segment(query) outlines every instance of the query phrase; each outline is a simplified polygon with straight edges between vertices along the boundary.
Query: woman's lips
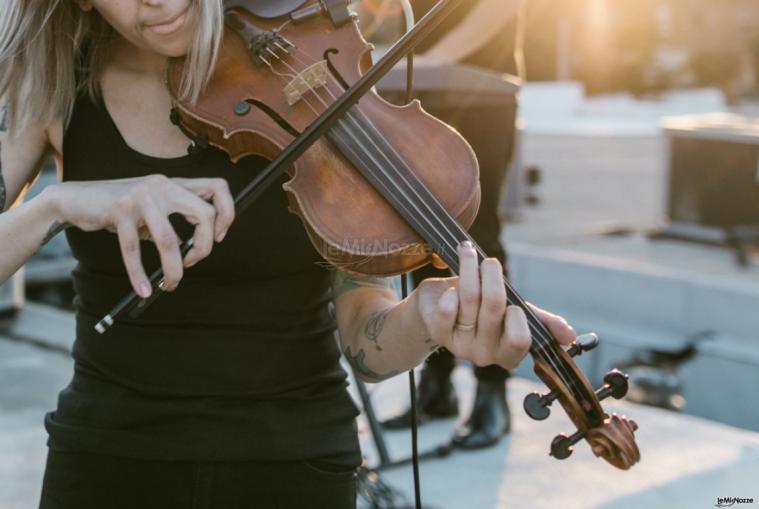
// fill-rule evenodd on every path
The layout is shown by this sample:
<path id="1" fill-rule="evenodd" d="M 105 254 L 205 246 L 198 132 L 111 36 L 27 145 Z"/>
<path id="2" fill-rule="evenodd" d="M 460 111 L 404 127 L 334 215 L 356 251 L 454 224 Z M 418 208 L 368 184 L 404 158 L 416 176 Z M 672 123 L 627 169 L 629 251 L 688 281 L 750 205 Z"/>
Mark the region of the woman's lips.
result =
<path id="1" fill-rule="evenodd" d="M 189 7 L 189 6 L 178 15 L 162 23 L 150 25 L 146 27 L 155 34 L 164 36 L 172 34 L 181 28 L 185 21 Z"/>

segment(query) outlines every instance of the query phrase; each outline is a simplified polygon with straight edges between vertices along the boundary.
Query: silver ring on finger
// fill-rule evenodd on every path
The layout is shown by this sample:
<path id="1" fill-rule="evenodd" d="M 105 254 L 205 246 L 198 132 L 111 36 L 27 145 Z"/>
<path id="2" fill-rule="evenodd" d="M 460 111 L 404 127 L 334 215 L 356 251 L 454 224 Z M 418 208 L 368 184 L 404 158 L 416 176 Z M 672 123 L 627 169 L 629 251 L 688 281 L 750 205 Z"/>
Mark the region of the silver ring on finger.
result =
<path id="1" fill-rule="evenodd" d="M 463 332 L 467 332 L 472 331 L 475 329 L 476 325 L 474 324 L 463 324 L 457 321 L 455 324 L 455 329 Z"/>

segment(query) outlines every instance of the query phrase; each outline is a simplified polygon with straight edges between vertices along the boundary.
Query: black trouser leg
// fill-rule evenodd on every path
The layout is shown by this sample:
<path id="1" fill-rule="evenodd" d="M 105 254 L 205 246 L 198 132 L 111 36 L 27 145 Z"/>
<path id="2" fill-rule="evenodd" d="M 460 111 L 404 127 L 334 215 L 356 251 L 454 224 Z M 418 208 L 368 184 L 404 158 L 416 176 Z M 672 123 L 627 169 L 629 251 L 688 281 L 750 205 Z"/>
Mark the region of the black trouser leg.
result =
<path id="1" fill-rule="evenodd" d="M 250 509 L 300 509 L 305 508 L 356 509 L 357 476 L 355 467 L 333 464 L 326 460 L 206 462 L 140 460 L 87 453 L 59 452 L 50 450 L 41 493 L 40 509 Z"/>
<path id="2" fill-rule="evenodd" d="M 483 367 L 475 366 L 474 372 L 475 376 L 478 381 L 506 381 L 510 375 L 509 371 L 496 364 Z"/>

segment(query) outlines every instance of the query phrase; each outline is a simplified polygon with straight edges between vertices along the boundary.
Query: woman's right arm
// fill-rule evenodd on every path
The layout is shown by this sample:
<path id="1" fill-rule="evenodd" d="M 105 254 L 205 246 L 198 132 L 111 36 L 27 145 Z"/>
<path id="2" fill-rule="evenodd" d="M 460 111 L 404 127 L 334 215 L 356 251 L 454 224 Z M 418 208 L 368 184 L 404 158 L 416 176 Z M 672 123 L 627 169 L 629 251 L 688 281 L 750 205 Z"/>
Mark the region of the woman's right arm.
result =
<path id="1" fill-rule="evenodd" d="M 30 127 L 19 133 L 11 140 L 5 126 L 3 111 L 0 111 L 0 282 L 4 282 L 28 260 L 41 246 L 51 227 L 59 218 L 50 192 L 44 192 L 27 202 L 12 208 L 12 204 L 17 200 L 26 185 L 38 172 L 45 158 L 51 151 L 47 130 L 43 128 Z"/>
<path id="2" fill-rule="evenodd" d="M 225 179 L 192 179 L 170 178 L 160 175 L 124 179 L 80 182 L 67 182 L 49 186 L 34 198 L 8 210 L 27 184 L 36 174 L 47 156 L 53 154 L 60 168 L 62 128 L 57 126 L 52 129 L 27 128 L 10 139 L 7 132 L 0 132 L 0 280 L 5 281 L 21 266 L 63 225 L 76 227 L 85 231 L 108 230 L 117 234 L 127 274 L 136 293 L 145 298 L 151 293 L 151 287 L 140 257 L 140 239 L 153 240 L 159 253 L 164 274 L 165 290 L 172 291 L 179 283 L 185 267 L 191 266 L 210 254 L 214 241 L 220 242 L 234 219 L 234 203 Z M 177 212 L 195 226 L 193 246 L 183 260 L 179 248 L 179 240 L 167 217 Z"/>

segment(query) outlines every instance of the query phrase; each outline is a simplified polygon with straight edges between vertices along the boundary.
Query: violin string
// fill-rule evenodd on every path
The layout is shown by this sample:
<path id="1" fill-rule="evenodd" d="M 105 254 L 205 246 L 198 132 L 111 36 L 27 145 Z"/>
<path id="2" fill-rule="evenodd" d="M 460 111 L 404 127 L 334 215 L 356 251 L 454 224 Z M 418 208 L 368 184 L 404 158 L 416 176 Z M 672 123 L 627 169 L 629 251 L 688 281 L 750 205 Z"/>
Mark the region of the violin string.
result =
<path id="1" fill-rule="evenodd" d="M 538 340 L 538 344 L 543 343 L 537 354 L 541 357 L 548 363 L 570 388 L 577 388 L 572 377 L 569 376 L 563 361 L 558 354 L 553 348 L 546 348 L 545 344 L 553 345 L 553 343 L 548 343 L 550 340 L 546 338 L 540 327 L 536 327 L 533 322 L 534 332 Z M 369 141 L 385 160 L 387 165 L 393 168 L 394 164 L 386 154 L 395 152 L 389 146 L 387 150 L 380 150 L 380 148 L 363 128 L 355 117 L 362 115 L 359 108 L 353 115 L 352 121 L 365 136 L 369 138 Z M 406 183 L 419 200 L 425 205 L 429 206 L 422 197 L 418 196 L 413 187 L 407 182 Z M 450 236 L 455 238 L 455 234 L 450 229 L 447 225 L 443 224 L 442 227 Z M 401 193 L 406 202 L 410 199 L 406 192 L 401 189 Z M 381 170 L 384 166 L 375 160 L 374 165 Z M 443 211 L 442 213 L 438 212 L 439 217 L 445 217 L 448 211 Z M 404 176 L 395 168 L 397 173 L 401 180 L 405 180 Z M 373 125 L 367 120 L 367 128 L 375 129 Z M 435 210 L 428 214 L 432 217 L 436 217 Z M 458 227 L 460 232 L 460 225 L 452 219 L 450 220 Z M 441 237 L 440 228 L 433 227 Z M 397 181 L 397 179 L 391 179 L 391 183 Z M 465 236 L 466 232 L 459 234 Z M 406 163 L 401 160 L 402 165 Z M 541 326 L 543 322 L 538 322 Z M 363 147 L 365 151 L 368 148 Z M 504 282 L 507 282 L 504 277 Z"/>
<path id="2" fill-rule="evenodd" d="M 545 360 L 555 371 L 558 376 L 562 379 L 564 383 L 571 387 L 576 386 L 573 380 L 567 373 L 562 359 L 558 356 L 558 352 L 553 351 L 552 343 L 544 334 L 548 332 L 543 330 L 542 324 L 537 317 L 533 317 L 532 323 L 535 335 L 542 344 L 540 348 L 534 349 L 534 353 Z M 300 76 L 307 88 L 325 108 L 329 106 L 309 82 L 295 69 L 273 52 L 271 52 L 274 57 L 293 72 L 292 78 L 296 78 Z M 370 136 L 364 131 L 359 120 L 355 118 L 357 114 L 348 111 L 348 118 L 362 133 L 374 147 L 385 159 L 388 164 L 395 165 L 393 163 Z M 457 243 L 456 235 L 451 231 L 447 225 L 443 224 L 443 228 L 448 235 Z M 429 208 L 429 204 L 422 198 L 410 184 L 406 182 L 420 201 Z M 317 115 L 319 114 L 316 108 L 303 96 L 304 101 L 311 110 Z M 456 221 L 453 221 L 465 238 L 469 238 L 468 233 L 460 227 Z M 433 225 L 430 225 L 440 238 L 445 238 L 439 229 Z M 405 201 L 411 201 L 406 192 L 402 189 L 398 189 L 401 193 Z M 383 165 L 378 163 L 372 156 L 374 166 L 383 171 Z M 324 88 L 333 100 L 336 98 L 328 86 Z M 357 139 L 354 134 L 353 141 L 366 149 L 361 140 Z M 485 259 L 486 255 L 476 243 L 473 244 L 477 247 L 480 255 Z M 423 217 L 438 217 L 432 210 L 432 214 L 422 214 Z M 270 65 L 270 69 L 276 74 L 283 78 L 283 74 L 278 72 Z M 529 320 L 531 312 L 526 306 L 522 308 L 527 312 Z M 332 80 L 334 85 L 340 86 L 330 74 L 328 75 Z M 401 178 L 405 179 L 396 168 L 396 172 Z M 449 246 L 445 246 L 451 249 L 455 254 L 455 248 Z M 352 133 L 343 126 L 349 136 Z M 302 60 L 300 64 L 307 65 Z M 360 109 L 356 108 L 360 114 Z M 340 124 L 345 124 L 341 120 Z M 508 283 L 504 277 L 504 282 Z M 536 323 L 541 325 L 536 327 Z M 419 213 L 418 207 L 415 207 Z M 299 51 L 301 49 L 295 48 Z M 293 55 L 294 58 L 299 59 Z M 507 301 L 511 300 L 507 298 Z M 388 180 L 393 181 L 393 179 Z"/>
<path id="3" fill-rule="evenodd" d="M 277 75 L 283 78 L 288 77 L 293 79 L 297 77 L 297 74 L 292 74 L 282 73 L 272 68 L 272 71 Z M 316 115 L 320 114 L 316 107 L 308 101 L 307 97 L 303 97 L 304 102 L 312 111 Z M 406 206 L 416 206 L 411 200 L 406 200 L 404 204 Z M 316 93 L 315 95 L 322 105 L 326 106 L 326 104 Z M 422 217 L 427 218 L 422 215 L 420 210 L 417 208 L 417 217 Z M 453 250 L 449 253 L 455 255 L 455 250 Z M 346 130 L 349 137 L 351 135 L 350 131 Z M 375 159 L 373 164 L 378 165 L 377 161 Z M 383 185 L 388 192 L 392 191 Z M 429 226 L 434 228 L 434 225 L 430 223 Z M 314 92 L 313 88 L 309 87 L 313 93 Z M 342 120 L 337 123 L 345 123 Z M 442 247 L 446 248 L 449 246 L 445 245 Z M 293 69 L 292 70 L 297 73 L 297 70 Z M 431 230 L 424 230 L 428 232 Z"/>
<path id="4" fill-rule="evenodd" d="M 370 138 L 370 141 L 374 146 L 375 151 L 380 150 L 380 154 L 384 157 L 388 167 L 392 167 L 396 164 L 387 155 L 393 154 L 400 158 L 392 147 L 388 147 L 383 150 L 371 139 L 371 135 L 365 131 L 365 129 L 371 131 L 376 129 L 367 118 L 365 121 L 366 128 L 362 126 L 356 117 L 362 117 L 363 115 L 359 109 L 353 113 L 352 121 L 364 135 Z M 459 233 L 458 238 L 469 238 L 456 221 L 450 218 L 449 222 L 454 225 L 453 232 L 451 227 L 443 222 L 442 229 L 452 238 L 456 239 L 456 232 Z M 403 181 L 410 189 L 411 193 L 416 194 L 416 199 L 425 205 L 429 206 L 431 202 L 439 205 L 433 195 L 433 199 L 428 202 L 416 192 L 416 188 L 408 182 L 403 174 L 396 170 L 399 178 L 392 180 L 399 181 Z M 434 218 L 441 220 L 447 216 L 447 211 L 433 209 L 442 209 L 442 206 L 431 208 L 429 215 Z M 538 341 L 548 342 L 541 331 L 537 330 Z M 404 191 L 404 199 L 409 200 L 408 196 Z M 406 164 L 401 158 L 400 164 Z M 377 167 L 384 168 L 381 164 Z M 512 300 L 507 297 L 507 302 Z M 482 256 L 483 260 L 486 257 Z M 435 229 L 440 230 L 440 228 Z"/>
<path id="5" fill-rule="evenodd" d="M 550 358 L 551 350 L 543 350 L 538 352 L 538 356 L 546 361 L 554 370 L 567 386 L 571 388 L 574 384 L 571 382 L 572 378 L 568 376 L 564 367 L 561 362 L 552 362 L 555 360 L 560 360 Z M 374 165 L 377 165 L 376 160 Z"/>
<path id="6" fill-rule="evenodd" d="M 545 346 L 534 353 L 545 360 L 555 371 L 558 376 L 563 379 L 564 383 L 571 387 L 576 387 L 575 383 L 566 371 L 563 360 L 558 356 L 558 352 L 553 351 L 552 344 L 544 335 L 543 331 L 541 331 L 542 327 L 535 327 L 534 322 L 532 326 L 536 329 L 535 334 L 544 344 L 551 345 L 547 349 Z M 323 100 L 317 91 L 304 79 L 302 80 L 311 93 L 320 101 L 325 108 L 328 104 Z M 356 118 L 352 118 L 350 112 L 348 113 L 349 119 L 362 131 L 365 136 L 368 136 L 359 123 Z M 386 153 L 382 152 L 373 140 L 369 138 L 370 143 L 377 149 L 380 150 L 380 154 L 384 156 L 389 164 L 393 165 L 392 161 L 387 160 Z M 283 59 L 277 59 L 293 71 L 292 72 L 296 73 L 295 77 L 299 76 L 298 71 L 288 64 Z M 304 98 L 304 100 L 316 115 L 319 112 Z M 326 87 L 327 93 L 329 93 L 333 100 L 336 98 L 328 87 Z M 406 201 L 410 201 L 405 192 L 401 188 L 401 191 Z M 376 167 L 382 169 L 382 165 L 375 160 L 374 163 Z M 444 224 L 443 226 L 452 237 L 453 233 Z M 417 198 L 421 199 L 423 204 L 428 205 L 426 202 L 425 204 L 423 200 L 417 193 Z M 433 225 L 433 229 L 441 236 L 440 232 Z M 354 140 L 361 145 L 361 141 L 356 139 L 354 135 Z M 538 323 L 542 326 L 542 322 L 536 319 Z M 359 114 L 361 114 L 360 109 L 357 108 Z M 457 222 L 453 223 L 460 227 Z M 305 66 L 305 62 L 300 62 Z M 504 277 L 504 282 L 508 283 Z M 403 178 L 402 173 L 399 177 Z M 339 86 L 336 82 L 333 84 Z M 415 191 L 413 187 L 411 191 Z M 433 212 L 432 216 L 436 216 Z M 462 232 L 466 235 L 466 231 Z M 557 360 L 556 364 L 553 360 Z M 349 136 L 352 133 L 348 132 Z M 365 150 L 367 148 L 362 146 Z"/>
<path id="7" fill-rule="evenodd" d="M 574 385 L 568 382 L 572 379 L 567 376 L 566 369 L 564 369 L 560 362 L 550 362 L 553 360 L 549 356 L 552 352 L 549 350 L 542 349 L 539 353 L 543 355 L 540 356 L 545 359 L 564 380 L 565 378 L 565 383 L 570 386 Z M 444 224 L 442 229 L 450 231 Z M 392 166 L 392 162 L 386 159 L 387 163 L 388 163 Z M 540 339 L 541 333 L 537 331 L 537 335 Z M 375 165 L 381 167 L 381 164 L 377 164 L 375 161 Z M 409 199 L 407 195 L 403 197 L 407 200 Z M 363 128 L 359 126 L 359 129 L 363 131 Z M 545 342 L 547 341 L 544 337 L 543 340 Z M 405 191 L 403 194 L 406 195 Z M 383 154 L 386 152 L 382 152 Z M 507 301 L 509 300 L 507 297 Z"/>
<path id="8" fill-rule="evenodd" d="M 562 359 L 558 355 L 556 351 L 552 349 L 538 349 L 537 353 L 534 351 L 537 355 L 545 360 L 556 372 L 564 381 L 570 388 L 574 386 L 576 389 L 576 385 L 572 381 L 572 377 L 569 377 L 567 370 Z M 543 335 L 539 328 L 535 332 L 536 336 L 539 338 L 538 341 L 541 341 L 540 337 L 544 343 L 548 341 Z M 356 112 L 356 116 L 361 115 L 360 109 Z M 358 125 L 359 128 L 362 132 L 364 128 Z M 384 155 L 388 152 L 384 151 L 380 153 Z M 394 164 L 390 161 L 387 161 L 390 165 Z M 460 227 L 458 223 L 455 222 L 453 223 Z M 404 196 L 405 199 L 408 200 L 408 196 Z M 504 277 L 504 282 L 508 283 Z M 367 124 L 372 127 L 370 122 Z M 399 177 L 403 178 L 402 173 Z M 446 230 L 449 229 L 443 225 Z M 355 124 L 356 120 L 357 119 L 353 119 Z M 421 197 L 417 196 L 417 198 L 422 199 Z M 443 214 L 447 214 L 447 212 L 443 212 Z M 380 167 L 382 165 L 376 165 Z M 368 134 L 364 133 L 366 135 Z M 554 344 L 550 343 L 552 345 Z"/>
<path id="9" fill-rule="evenodd" d="M 327 107 L 328 105 L 313 87 L 304 80 L 304 84 L 308 87 L 309 90 L 316 98 L 320 102 L 322 106 Z M 318 115 L 319 111 L 304 97 L 304 101 L 314 113 L 314 114 Z M 421 216 L 421 210 L 419 210 L 418 205 L 411 200 L 406 199 L 407 203 L 412 206 L 416 208 L 416 212 Z M 296 74 L 290 76 L 297 77 L 297 70 L 293 68 L 286 61 L 282 61 L 283 65 L 285 65 L 292 70 Z M 352 133 L 344 125 L 345 122 L 342 119 L 340 122 L 346 130 L 347 134 L 349 135 Z M 355 135 L 352 140 L 360 144 L 361 144 L 361 141 L 355 138 Z M 381 168 L 381 166 L 375 159 L 374 164 Z M 455 249 L 451 250 L 451 254 L 455 254 Z M 430 223 L 429 226 L 435 228 L 434 224 Z M 429 221 L 430 218 L 424 217 L 425 220 Z M 354 118 L 349 119 L 356 123 Z M 374 143 L 374 148 L 380 149 L 378 148 Z M 446 244 L 442 247 L 448 247 Z M 334 99 L 334 96 L 331 97 Z"/>
<path id="10" fill-rule="evenodd" d="M 451 221 L 458 231 L 460 237 L 464 237 L 470 240 L 473 240 L 469 235 L 456 221 Z M 318 92 L 306 82 L 306 86 L 319 98 L 322 105 L 326 107 L 327 105 L 321 98 Z M 479 254 L 484 260 L 487 256 L 481 248 L 475 241 L 474 244 Z M 447 211 L 441 207 L 443 206 L 438 206 L 437 214 L 438 216 L 447 214 Z M 428 205 L 423 198 L 418 195 L 415 188 L 409 184 L 410 188 L 425 205 Z M 330 94 L 332 101 L 337 98 L 327 86 L 326 90 L 328 94 Z M 358 107 L 355 112 L 349 112 L 349 115 L 352 114 L 364 115 Z M 302 64 L 306 66 L 309 65 L 300 59 L 295 55 L 292 56 Z M 330 74 L 329 76 L 336 86 L 340 86 L 336 81 L 334 77 Z M 283 65 L 287 65 L 296 73 L 298 72 L 290 66 L 283 59 L 282 61 Z M 299 48 L 294 48 L 299 52 L 310 58 L 308 55 Z M 448 230 L 451 237 L 456 238 L 457 236 Z M 541 323 L 537 317 L 532 317 L 539 323 Z M 372 124 L 366 118 L 365 123 Z M 437 202 L 433 195 L 432 197 L 432 201 Z M 353 122 L 358 124 L 357 120 L 353 118 Z M 400 177 L 405 179 L 404 175 L 400 175 Z M 508 284 L 508 280 L 504 282 Z M 371 127 L 376 130 L 372 125 Z M 528 311 L 531 312 L 528 307 Z M 548 331 L 542 331 L 546 333 Z M 439 203 L 435 204 L 439 205 Z"/>
<path id="11" fill-rule="evenodd" d="M 304 80 L 304 84 L 308 87 L 309 91 L 314 94 L 314 95 L 324 107 L 329 105 L 325 102 L 314 88 Z M 404 196 L 406 202 L 415 208 L 418 215 L 429 222 L 427 215 L 422 215 L 417 204 L 406 196 Z M 353 118 L 351 113 L 349 112 L 348 116 L 350 121 L 355 124 L 360 128 L 355 118 Z M 450 254 L 455 255 L 455 248 L 451 248 L 447 245 L 443 243 L 442 247 L 450 249 Z M 318 114 L 317 109 L 306 100 L 306 102 L 315 114 Z M 351 131 L 343 123 L 343 127 L 348 135 L 351 136 Z M 372 159 L 375 166 L 381 168 L 382 166 L 376 159 Z M 287 62 L 282 61 L 283 65 L 288 66 L 296 74 L 297 70 L 292 68 Z M 360 145 L 363 143 L 354 136 L 353 135 L 353 140 Z M 369 140 L 375 148 L 379 150 L 379 147 L 370 138 Z M 435 225 L 431 223 L 429 225 L 435 232 Z M 365 147 L 362 146 L 370 156 L 371 157 L 370 151 Z M 364 131 L 363 135 L 367 135 Z M 450 234 L 450 231 L 446 232 Z M 334 100 L 334 95 L 332 97 Z M 437 232 L 440 237 L 439 232 Z"/>
<path id="12" fill-rule="evenodd" d="M 408 186 L 417 199 L 430 209 L 429 213 L 443 222 L 443 227 L 452 237 L 456 238 L 455 233 L 451 233 L 451 227 L 445 224 L 443 219 L 447 219 L 453 229 L 459 233 L 459 238 L 465 236 L 471 240 L 467 233 L 458 222 L 453 219 L 433 195 L 430 192 L 428 200 L 419 195 L 416 188 L 406 180 L 406 177 L 395 169 L 398 175 Z M 356 118 L 351 119 L 366 136 L 371 137 L 371 131 L 375 132 L 377 136 L 381 136 L 371 122 L 360 109 L 357 108 L 353 113 L 355 117 L 363 118 L 365 126 L 370 132 L 366 133 Z M 392 147 L 382 137 L 382 140 L 387 147 L 379 153 L 384 155 L 391 154 L 398 158 L 401 165 L 407 165 Z M 551 334 L 546 331 L 537 330 L 538 337 L 544 340 Z M 513 295 L 515 292 L 504 277 L 504 282 Z M 475 243 L 483 259 L 486 257 L 481 248 Z M 507 302 L 513 303 L 512 299 L 509 299 L 507 294 Z M 543 324 L 535 316 L 535 320 L 541 325 Z M 394 162 L 388 160 L 392 167 Z M 429 206 L 434 204 L 434 208 Z"/>
<path id="13" fill-rule="evenodd" d="M 272 70 L 275 74 L 281 77 L 289 77 L 294 79 L 298 76 L 294 74 L 281 73 L 272 68 Z M 318 115 L 319 111 L 310 103 L 306 97 L 303 97 L 304 103 L 311 109 L 314 114 Z M 406 200 L 405 206 L 415 206 L 418 217 L 423 217 L 420 210 L 418 208 L 411 200 Z M 323 106 L 327 106 L 318 94 L 314 94 Z M 375 159 L 373 163 L 379 167 L 379 164 Z M 347 134 L 350 136 L 351 132 L 346 129 Z M 455 254 L 455 249 L 450 252 L 450 254 Z M 309 87 L 311 92 L 315 92 L 313 88 Z M 429 226 L 434 228 L 434 225 L 430 223 Z M 360 142 L 360 140 L 356 140 L 354 136 L 354 141 Z M 297 72 L 298 71 L 292 68 L 293 72 Z M 344 121 L 342 120 L 337 123 L 344 123 Z M 448 248 L 447 244 L 442 247 Z M 424 217 L 425 221 L 429 218 Z M 389 191 L 391 190 L 385 188 Z M 345 129 L 344 124 L 343 127 Z"/>
<path id="14" fill-rule="evenodd" d="M 386 154 L 382 152 L 380 148 L 368 135 L 361 127 L 361 126 L 357 119 L 354 117 L 355 113 L 354 111 L 349 111 L 347 115 L 348 119 L 359 128 L 362 132 L 383 157 L 386 157 Z M 320 102 L 322 106 L 327 107 L 328 105 L 314 88 L 304 80 L 305 83 L 309 90 Z M 404 194 L 404 198 L 415 206 L 417 213 L 421 213 L 421 212 L 416 204 L 406 196 Z M 446 228 L 446 231 L 454 241 L 457 241 L 454 234 L 450 230 Z M 334 95 L 329 88 L 325 88 L 330 95 L 332 100 L 336 99 Z M 293 67 L 286 63 L 288 62 L 282 61 L 283 64 L 289 67 L 292 71 L 297 73 L 297 70 L 292 68 Z M 465 238 L 470 238 L 467 232 L 464 231 L 459 234 Z M 455 248 L 451 248 L 451 254 L 456 254 Z M 362 141 L 355 139 L 355 135 L 353 140 L 360 144 Z M 319 113 L 314 109 L 316 108 L 311 107 L 315 114 Z M 382 165 L 375 163 L 377 167 L 382 168 Z M 436 228 L 434 224 L 429 225 L 434 229 Z M 444 249 L 450 246 L 443 244 Z M 438 231 L 434 230 L 438 235 L 442 237 Z M 391 161 L 387 161 L 388 163 L 393 164 Z M 339 86 L 336 82 L 332 83 Z M 351 134 L 349 130 L 347 134 Z M 305 62 L 300 61 L 305 65 Z M 403 178 L 402 174 L 400 178 Z M 417 194 L 417 198 L 420 198 Z"/>

